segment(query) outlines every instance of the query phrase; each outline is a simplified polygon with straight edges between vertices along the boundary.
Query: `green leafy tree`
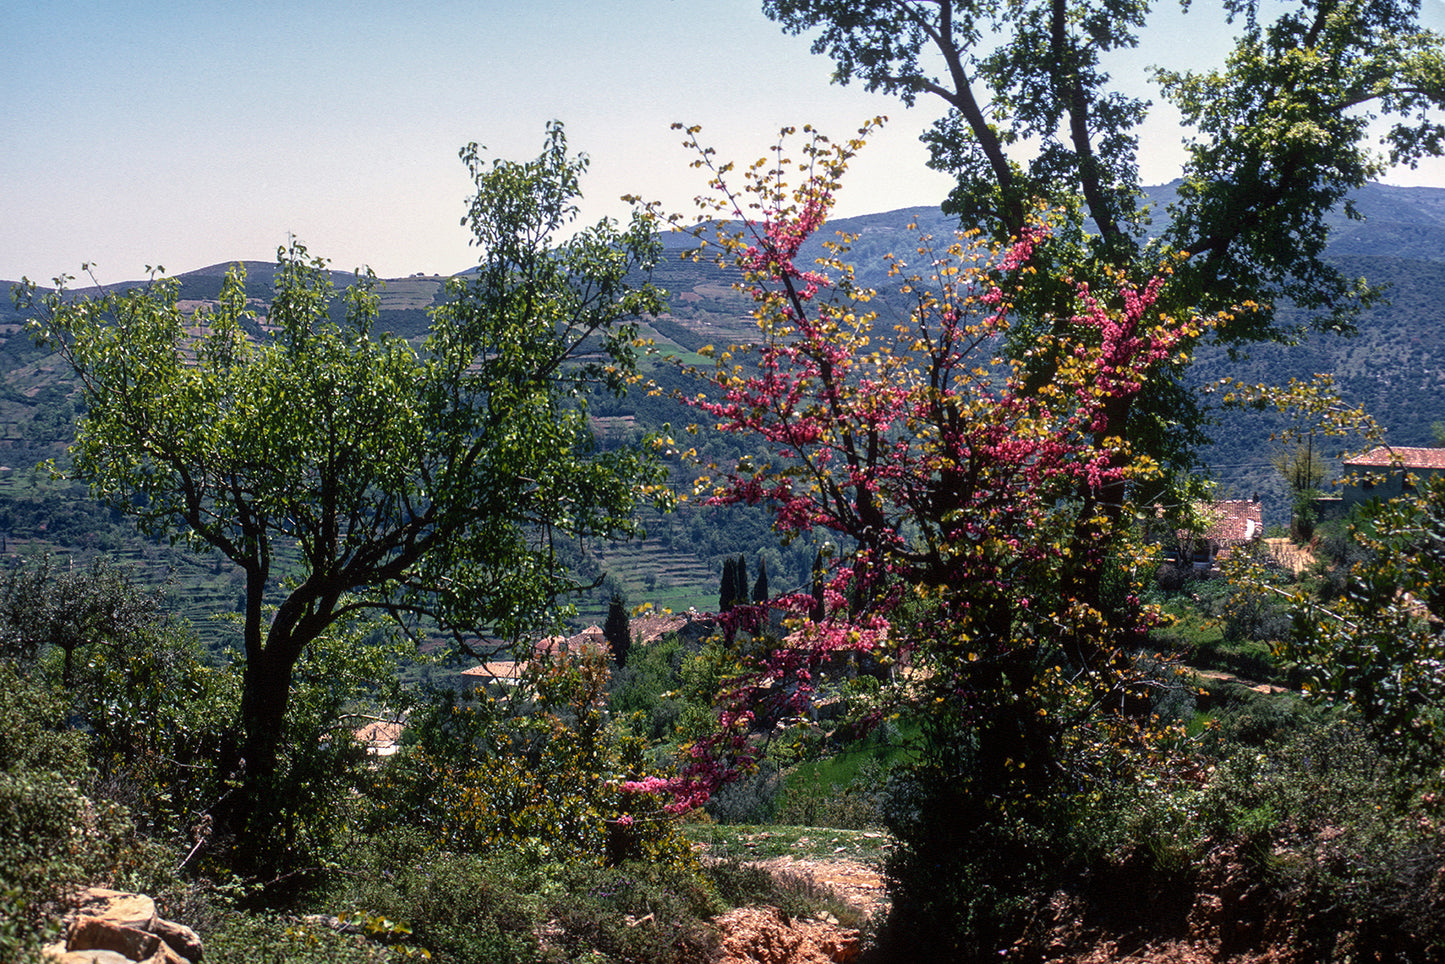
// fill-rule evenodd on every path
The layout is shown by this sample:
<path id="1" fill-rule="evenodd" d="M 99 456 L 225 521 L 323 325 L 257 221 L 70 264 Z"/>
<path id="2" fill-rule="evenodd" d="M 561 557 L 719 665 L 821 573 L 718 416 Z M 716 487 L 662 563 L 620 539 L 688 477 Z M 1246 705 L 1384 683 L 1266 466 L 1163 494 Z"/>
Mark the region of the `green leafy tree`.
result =
<path id="1" fill-rule="evenodd" d="M 142 591 L 132 583 L 129 574 L 100 557 L 84 568 L 59 570 L 49 556 L 0 574 L 0 654 L 29 661 L 50 648 L 62 653 L 62 682 L 68 686 L 74 682 L 76 652 L 90 645 L 126 648 L 142 646 L 150 628 L 164 619 L 160 593 Z"/>
<path id="2" fill-rule="evenodd" d="M 1298 593 L 1294 596 L 1294 635 L 1281 649 L 1281 655 L 1297 664 L 1306 677 L 1305 690 L 1314 697 L 1354 707 L 1385 745 L 1417 765 L 1422 773 L 1438 784 L 1445 784 L 1445 629 L 1445 481 L 1438 477 L 1422 482 L 1416 491 L 1386 502 L 1377 500 L 1363 506 L 1351 529 L 1351 537 L 1366 553 L 1351 566 L 1346 592 L 1325 604 Z"/>
<path id="3" fill-rule="evenodd" d="M 1271 464 L 1284 480 L 1290 491 L 1292 505 L 1291 536 L 1298 542 L 1307 542 L 1313 537 L 1317 514 L 1314 504 L 1321 494 L 1319 487 L 1325 478 L 1325 467 L 1323 459 L 1315 447 L 1313 436 L 1308 436 L 1304 442 L 1297 442 L 1276 453 L 1271 459 Z"/>
<path id="4" fill-rule="evenodd" d="M 627 535 L 640 488 L 658 477 L 644 448 L 597 451 L 587 426 L 587 396 L 595 390 L 622 391 L 633 372 L 634 318 L 660 309 L 660 292 L 628 283 L 658 255 L 651 221 L 640 212 L 624 230 L 606 220 L 557 240 L 572 225 L 585 158 L 569 155 L 561 125 L 551 125 L 542 154 L 535 161 L 484 163 L 475 144 L 461 151 L 477 189 L 465 219 L 482 254 L 477 270 L 453 279 L 420 347 L 374 329 L 379 301 L 369 274 L 346 292 L 338 319 L 330 273 L 298 243 L 282 250 L 264 339 L 245 335 L 255 323 L 239 267 L 229 272 L 217 305 L 185 314 L 174 279 L 91 300 L 60 290 L 29 298 L 43 309 L 31 332 L 76 371 L 85 408 L 73 450 L 74 473 L 108 504 L 135 517 L 141 529 L 221 553 L 245 573 L 240 733 L 231 750 L 242 788 L 228 800 L 221 824 L 240 839 L 263 835 L 298 662 L 320 640 L 342 633 L 359 614 L 382 611 L 405 625 L 424 618 L 460 634 L 486 629 L 506 639 L 547 620 L 571 582 L 553 563 L 557 536 Z"/>
<path id="5" fill-rule="evenodd" d="M 1167 246 L 1196 256 L 1174 273 L 1175 298 L 1193 298 L 1206 310 L 1249 306 L 1221 323 L 1225 339 L 1248 339 L 1270 334 L 1271 304 L 1287 298 L 1310 308 L 1333 308 L 1347 301 L 1355 284 L 1319 259 L 1329 232 L 1325 215 L 1352 190 L 1391 165 L 1440 154 L 1445 128 L 1429 113 L 1445 100 L 1445 70 L 1440 37 L 1418 25 L 1418 3 L 1402 0 L 1366 4 L 1297 0 L 1266 11 L 1254 3 L 1229 0 L 1223 7 L 1240 32 L 1224 65 L 1197 73 L 1154 68 L 1153 80 L 1190 130 L 1183 184 L 1163 238 Z M 1021 235 L 1039 198 L 1067 211 L 1076 281 L 1104 266 L 1154 266 L 1160 253 L 1150 242 L 1139 177 L 1137 128 L 1147 115 L 1148 101 L 1126 95 L 1106 71 L 1108 57 L 1137 46 L 1152 7 L 1130 0 L 936 0 L 764 0 L 764 11 L 791 32 L 816 31 L 813 49 L 835 60 L 838 80 L 897 95 L 911 106 L 921 94 L 940 98 L 948 110 L 927 136 L 933 167 L 958 178 L 944 209 L 1002 239 Z M 1381 117 L 1391 120 L 1382 153 L 1366 142 L 1370 124 Z"/>
<path id="6" fill-rule="evenodd" d="M 815 555 L 811 570 L 811 580 L 810 589 L 811 593 L 809 615 L 810 620 L 816 623 L 822 622 L 826 615 L 825 600 L 826 570 L 822 553 L 820 549 Z"/>
<path id="7" fill-rule="evenodd" d="M 1175 266 L 1164 310 L 1175 315 L 1222 313 L 1214 336 L 1229 346 L 1297 335 L 1280 323 L 1275 311 L 1287 302 L 1308 310 L 1319 328 L 1342 326 L 1373 293 L 1322 258 L 1330 231 L 1329 213 L 1351 192 L 1389 167 L 1441 154 L 1445 138 L 1437 110 L 1445 100 L 1445 60 L 1439 36 L 1419 26 L 1417 0 L 1358 3 L 1299 0 L 1268 7 L 1246 0 L 1225 0 L 1224 10 L 1239 33 L 1223 66 L 1202 72 L 1152 70 L 1159 94 L 1182 113 L 1188 158 L 1167 222 L 1147 208 L 1140 178 L 1138 130 L 1150 102 L 1124 92 L 1108 72 L 1108 62 L 1138 45 L 1152 5 L 1131 0 L 763 0 L 763 11 L 791 32 L 813 34 L 813 51 L 833 58 L 837 79 L 898 96 L 911 107 L 920 97 L 938 98 L 947 110 L 926 135 L 933 167 L 957 178 L 943 209 L 1001 242 L 1024 234 L 1038 202 L 1062 213 L 1052 241 L 1035 253 L 1040 282 L 1022 295 L 1008 339 L 1013 357 L 1027 360 L 1036 390 L 1050 385 L 1062 360 L 1037 345 L 1067 327 L 1074 282 L 1107 287 L 1115 276 L 1143 277 L 1172 252 L 1191 255 Z M 1190 469 L 1207 420 L 1199 394 L 1181 385 L 1187 357 L 1164 366 L 1142 393 L 1112 402 L 1109 422 L 1125 425 L 1130 441 L 1168 469 L 1143 499 L 1187 504 L 1203 494 L 1190 489 Z M 1382 151 L 1368 142 L 1372 123 L 1389 121 Z M 1105 494 L 1105 505 L 1123 505 L 1123 486 Z M 1159 50 L 1155 62 L 1169 63 L 1169 51 Z"/>
<path id="8" fill-rule="evenodd" d="M 645 775 L 646 742 L 609 721 L 609 660 L 595 646 L 576 653 L 544 654 L 528 662 L 514 685 L 496 699 L 483 693 L 448 694 L 416 715 L 415 740 L 379 770 L 371 795 L 377 829 L 410 823 L 434 836 L 446 849 L 478 852 L 519 851 L 538 859 L 677 859 L 689 852 L 672 819 L 642 808 L 645 801 L 621 791 L 617 774 Z"/>

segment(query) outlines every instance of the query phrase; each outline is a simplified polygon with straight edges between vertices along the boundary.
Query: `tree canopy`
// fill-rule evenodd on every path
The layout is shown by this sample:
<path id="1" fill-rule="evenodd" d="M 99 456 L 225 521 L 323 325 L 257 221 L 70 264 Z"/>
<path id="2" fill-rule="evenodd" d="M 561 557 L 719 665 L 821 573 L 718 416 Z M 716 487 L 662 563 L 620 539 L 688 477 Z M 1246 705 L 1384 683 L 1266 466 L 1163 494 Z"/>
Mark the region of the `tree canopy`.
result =
<path id="1" fill-rule="evenodd" d="M 1358 290 L 1356 284 L 1320 259 L 1328 232 L 1324 216 L 1351 191 L 1387 168 L 1441 153 L 1445 131 L 1435 113 L 1445 98 L 1445 57 L 1440 36 L 1420 27 L 1416 0 L 1388 0 L 1376 3 L 1299 0 L 1268 8 L 1247 0 L 1225 0 L 1224 11 L 1239 33 L 1224 65 L 1195 73 L 1154 67 L 1151 75 L 1163 98 L 1178 108 L 1186 125 L 1188 160 L 1168 223 L 1150 230 L 1139 179 L 1138 130 L 1150 103 L 1121 90 L 1108 71 L 1111 56 L 1138 45 L 1152 8 L 1141 0 L 764 0 L 764 11 L 793 33 L 815 31 L 813 49 L 835 60 L 839 82 L 861 81 L 868 89 L 896 94 L 911 106 L 921 94 L 940 98 L 948 109 L 926 136 L 933 166 L 958 178 L 944 209 L 1004 240 L 1023 231 L 1038 198 L 1068 211 L 1071 274 L 1088 277 L 1087 263 L 1118 266 L 1157 259 L 1162 250 L 1189 252 L 1193 260 L 1177 269 L 1173 297 L 1206 310 L 1247 307 L 1222 320 L 1218 335 L 1234 342 L 1273 335 L 1273 308 L 1285 299 L 1338 316 Z M 1372 122 L 1389 122 L 1380 150 L 1367 143 Z"/>
<path id="2" fill-rule="evenodd" d="M 719 261 L 738 266 L 754 303 L 758 342 L 720 354 L 715 368 L 697 370 L 710 388 L 687 401 L 722 430 L 762 442 L 767 455 L 722 467 L 705 490 L 713 504 L 766 504 L 785 538 L 822 535 L 838 545 L 815 561 L 813 592 L 788 594 L 769 603 L 792 619 L 786 638 L 771 639 L 759 606 L 738 605 L 725 622 L 760 636 L 723 694 L 718 727 L 690 748 L 687 765 L 672 784 L 638 782 L 636 792 L 672 791 L 676 808 L 686 808 L 759 758 L 754 734 L 785 720 L 807 719 L 824 666 L 857 665 L 909 667 L 862 709 L 865 724 L 907 711 L 948 746 L 969 742 L 969 762 L 950 776 L 978 790 L 974 800 L 1039 800 L 1061 775 L 1064 743 L 1078 738 L 1082 719 L 1102 733 L 1111 725 L 1099 708 L 1119 705 L 1140 684 L 1132 661 L 1153 616 L 1138 598 L 1128 519 L 1125 482 L 1148 481 L 1160 468 L 1125 439 L 1118 403 L 1136 396 L 1159 370 L 1188 352 L 1214 319 L 1161 311 L 1171 263 L 1140 279 L 1119 272 L 1107 286 L 1076 282 L 1057 335 L 1035 339 L 1036 350 L 1060 358 L 1055 379 L 1039 387 L 1026 364 L 997 353 L 1032 285 L 1043 283 L 1031 261 L 1051 231 L 1047 222 L 1033 222 L 1013 244 L 989 246 L 964 233 L 945 238 L 920 237 L 915 250 L 890 257 L 894 283 L 911 308 L 891 326 L 881 324 L 846 257 L 848 236 L 828 244 L 829 256 L 806 268 L 796 261 L 800 246 L 825 223 L 845 168 L 864 136 L 838 144 L 805 129 L 803 145 L 786 144 L 786 129 L 773 154 L 735 176 L 698 143 L 694 128 L 687 137 L 714 176 L 708 210 L 717 212 Z"/>
<path id="3" fill-rule="evenodd" d="M 74 471 L 106 503 L 135 517 L 141 529 L 219 552 L 246 573 L 243 636 L 245 680 L 235 761 L 248 786 L 228 829 L 241 833 L 276 769 L 294 668 L 309 645 L 369 612 L 384 612 L 407 626 L 421 619 L 464 638 L 487 632 L 506 639 L 548 620 L 571 581 L 554 564 L 554 539 L 565 536 L 624 536 L 633 530 L 633 506 L 657 473 L 645 448 L 597 449 L 587 426 L 587 396 L 596 390 L 622 392 L 633 372 L 633 318 L 658 311 L 661 293 L 626 280 L 658 256 L 652 225 L 642 213 L 623 229 L 606 220 L 557 241 L 575 218 L 578 183 L 587 159 L 569 154 L 562 127 L 551 125 L 542 154 L 534 161 L 484 163 L 475 144 L 461 151 L 477 189 L 465 219 L 481 255 L 477 270 L 452 279 L 420 346 L 374 329 L 379 299 L 369 273 L 347 290 L 339 309 L 326 264 L 296 243 L 280 250 L 275 295 L 264 318 L 253 313 L 240 267 L 230 270 L 218 303 L 186 313 L 169 278 L 129 292 L 77 299 L 61 288 L 38 298 L 44 310 L 32 333 L 75 369 L 85 407 L 73 451 Z"/>

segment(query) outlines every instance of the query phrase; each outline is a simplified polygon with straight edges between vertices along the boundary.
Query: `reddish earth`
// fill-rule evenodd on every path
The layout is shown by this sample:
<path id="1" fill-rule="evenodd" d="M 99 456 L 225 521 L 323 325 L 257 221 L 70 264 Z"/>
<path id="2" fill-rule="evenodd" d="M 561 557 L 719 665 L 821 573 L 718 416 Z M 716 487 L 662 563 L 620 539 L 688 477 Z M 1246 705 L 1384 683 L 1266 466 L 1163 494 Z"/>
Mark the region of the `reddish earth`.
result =
<path id="1" fill-rule="evenodd" d="M 842 964 L 858 957 L 862 948 L 859 933 L 830 922 L 799 919 L 786 921 L 774 907 L 742 907 L 715 919 L 721 940 L 716 964 Z"/>
<path id="2" fill-rule="evenodd" d="M 1192 894 L 1148 893 L 1145 885 L 1132 892 L 1126 886 L 1112 895 L 1094 895 L 1092 900 L 1060 893 L 1038 914 L 1025 936 L 1000 955 L 999 960 L 1032 964 L 1304 964 L 1308 954 L 1290 946 L 1288 939 L 1290 909 L 1248 882 L 1243 866 L 1234 853 L 1223 849 L 1207 860 L 1198 891 Z M 784 920 L 774 908 L 750 906 L 718 918 L 723 964 L 820 964 L 855 961 L 864 954 L 859 932 L 828 920 Z M 784 856 L 757 863 L 778 875 L 809 878 L 867 917 L 886 913 L 887 901 L 883 878 L 877 871 L 851 860 L 803 860 Z"/>

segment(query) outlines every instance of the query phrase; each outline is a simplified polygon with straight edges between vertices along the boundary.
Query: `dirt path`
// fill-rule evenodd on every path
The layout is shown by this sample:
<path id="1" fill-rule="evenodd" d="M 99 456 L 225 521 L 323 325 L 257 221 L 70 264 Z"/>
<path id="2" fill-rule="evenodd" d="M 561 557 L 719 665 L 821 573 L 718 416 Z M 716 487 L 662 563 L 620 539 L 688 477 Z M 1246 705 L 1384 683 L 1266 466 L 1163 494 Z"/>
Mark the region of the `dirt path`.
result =
<path id="1" fill-rule="evenodd" d="M 826 859 L 802 858 L 784 856 L 749 862 L 779 877 L 798 875 L 810 879 L 817 885 L 835 893 L 841 901 L 859 912 L 867 919 L 887 911 L 888 901 L 884 877 L 876 868 L 846 858 Z"/>

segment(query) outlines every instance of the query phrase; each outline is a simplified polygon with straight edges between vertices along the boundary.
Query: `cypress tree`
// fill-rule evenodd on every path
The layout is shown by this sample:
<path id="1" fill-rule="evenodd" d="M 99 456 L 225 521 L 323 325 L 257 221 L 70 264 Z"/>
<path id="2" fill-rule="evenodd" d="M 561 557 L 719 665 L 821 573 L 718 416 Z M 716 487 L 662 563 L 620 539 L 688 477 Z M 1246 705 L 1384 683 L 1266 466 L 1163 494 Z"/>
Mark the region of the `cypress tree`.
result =
<path id="1" fill-rule="evenodd" d="M 824 578 L 823 557 L 820 549 L 815 555 L 812 572 L 812 587 L 813 603 L 810 614 L 811 619 L 815 622 L 821 622 L 826 615 L 824 591 Z"/>
<path id="2" fill-rule="evenodd" d="M 749 602 L 749 576 L 745 556 L 741 554 L 736 558 L 734 573 L 734 605 L 742 605 L 746 606 Z"/>
<path id="3" fill-rule="evenodd" d="M 630 620 L 625 599 L 619 592 L 614 592 L 610 599 L 608 614 L 603 627 L 603 634 L 609 646 L 612 657 L 619 667 L 625 666 L 632 642 Z"/>
<path id="4" fill-rule="evenodd" d="M 754 604 L 762 604 L 767 602 L 770 596 L 767 571 L 765 558 L 760 558 L 758 577 L 753 587 L 752 594 L 752 600 Z"/>
<path id="5" fill-rule="evenodd" d="M 724 561 L 719 597 L 718 610 L 719 615 L 732 609 L 736 599 L 735 590 L 736 586 L 735 577 L 735 562 L 731 557 L 727 557 Z"/>

